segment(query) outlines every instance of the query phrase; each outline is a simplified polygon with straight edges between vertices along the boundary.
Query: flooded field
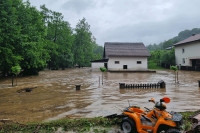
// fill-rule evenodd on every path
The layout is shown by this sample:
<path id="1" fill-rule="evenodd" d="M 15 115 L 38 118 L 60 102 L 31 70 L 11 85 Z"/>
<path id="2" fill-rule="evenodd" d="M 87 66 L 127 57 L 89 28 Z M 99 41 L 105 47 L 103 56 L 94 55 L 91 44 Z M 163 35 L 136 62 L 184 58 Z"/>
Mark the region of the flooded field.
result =
<path id="1" fill-rule="evenodd" d="M 154 104 L 146 102 L 151 98 L 159 99 L 166 96 L 171 98 L 171 102 L 167 106 L 167 111 L 191 111 L 200 109 L 200 90 L 198 86 L 198 80 L 200 80 L 200 72 L 179 71 L 179 85 L 174 84 L 174 75 L 173 71 L 167 70 L 160 70 L 155 73 L 112 73 L 108 72 L 104 73 L 103 80 L 104 84 L 99 84 L 99 78 L 103 74 L 100 72 L 91 72 L 89 68 L 85 68 L 83 69 L 71 69 L 55 71 L 44 71 L 40 72 L 39 76 L 31 76 L 18 78 L 18 86 L 12 87 L 11 84 L 11 79 L 0 80 L 0 119 L 9 119 L 15 122 L 21 122 L 46 121 L 59 119 L 68 117 L 71 118 L 104 116 L 116 113 L 121 113 L 120 109 L 128 106 L 128 99 L 131 105 L 136 105 L 142 107 L 152 108 Z M 166 83 L 166 89 L 127 89 L 119 90 L 119 83 L 156 83 L 163 79 Z M 17 93 L 18 90 L 26 88 L 31 88 L 36 87 L 32 92 L 25 92 Z M 75 85 L 81 84 L 81 91 L 76 91 L 75 86 Z"/>

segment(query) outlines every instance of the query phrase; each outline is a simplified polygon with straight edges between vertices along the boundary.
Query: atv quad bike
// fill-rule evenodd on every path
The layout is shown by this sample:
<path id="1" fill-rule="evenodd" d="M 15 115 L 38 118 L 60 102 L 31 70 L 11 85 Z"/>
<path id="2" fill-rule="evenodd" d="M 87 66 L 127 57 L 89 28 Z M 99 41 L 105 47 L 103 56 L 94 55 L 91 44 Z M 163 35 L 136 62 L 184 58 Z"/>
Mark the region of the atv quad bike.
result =
<path id="1" fill-rule="evenodd" d="M 155 105 L 153 110 L 149 110 L 149 109 L 145 107 L 146 111 L 138 107 L 132 106 L 126 108 L 122 114 L 124 116 L 122 121 L 121 126 L 122 130 L 126 133 L 181 133 L 179 129 L 179 128 L 182 123 L 182 115 L 177 113 L 172 112 L 170 113 L 166 111 L 166 105 L 163 104 L 163 102 L 168 103 L 170 102 L 170 99 L 167 97 L 161 98 L 159 102 L 155 102 L 155 101 L 152 97 L 152 99 L 148 101 L 154 103 Z"/>

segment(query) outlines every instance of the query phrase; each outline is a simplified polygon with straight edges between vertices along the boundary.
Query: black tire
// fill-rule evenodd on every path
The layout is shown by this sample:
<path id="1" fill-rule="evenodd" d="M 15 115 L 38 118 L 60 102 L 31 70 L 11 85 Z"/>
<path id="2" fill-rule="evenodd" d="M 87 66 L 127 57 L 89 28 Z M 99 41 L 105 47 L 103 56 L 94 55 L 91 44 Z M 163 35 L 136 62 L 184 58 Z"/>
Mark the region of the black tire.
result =
<path id="1" fill-rule="evenodd" d="M 171 128 L 167 130 L 166 133 L 181 133 L 178 129 L 172 128 Z"/>
<path id="2" fill-rule="evenodd" d="M 195 127 L 194 131 L 196 132 L 194 133 L 200 133 L 200 126 L 196 126 L 198 127 Z"/>
<path id="3" fill-rule="evenodd" d="M 122 121 L 121 125 L 121 129 L 126 133 L 137 133 L 136 125 L 133 119 L 129 118 L 130 117 L 125 117 Z"/>

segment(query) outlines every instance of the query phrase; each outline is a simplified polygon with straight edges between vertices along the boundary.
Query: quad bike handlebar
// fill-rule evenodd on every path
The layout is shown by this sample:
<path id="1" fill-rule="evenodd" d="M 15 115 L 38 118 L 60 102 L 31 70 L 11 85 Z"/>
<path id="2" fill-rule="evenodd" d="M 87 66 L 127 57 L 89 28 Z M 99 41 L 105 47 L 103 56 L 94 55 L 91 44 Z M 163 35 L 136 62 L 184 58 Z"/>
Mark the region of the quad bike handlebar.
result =
<path id="1" fill-rule="evenodd" d="M 163 101 L 165 103 L 169 103 L 170 102 L 170 98 L 166 97 L 163 97 L 162 100 L 161 98 L 159 102 L 155 102 L 154 98 L 152 98 L 148 101 L 154 103 L 155 104 L 155 108 L 156 108 L 162 111 L 166 109 L 166 105 L 163 104 Z M 148 112 L 148 109 L 147 110 Z"/>
<path id="2" fill-rule="evenodd" d="M 159 100 L 161 101 L 159 102 L 163 102 L 168 103 L 170 102 L 170 98 L 166 97 L 165 97 Z M 153 98 L 152 98 L 148 101 L 151 102 L 155 103 L 155 99 Z"/>

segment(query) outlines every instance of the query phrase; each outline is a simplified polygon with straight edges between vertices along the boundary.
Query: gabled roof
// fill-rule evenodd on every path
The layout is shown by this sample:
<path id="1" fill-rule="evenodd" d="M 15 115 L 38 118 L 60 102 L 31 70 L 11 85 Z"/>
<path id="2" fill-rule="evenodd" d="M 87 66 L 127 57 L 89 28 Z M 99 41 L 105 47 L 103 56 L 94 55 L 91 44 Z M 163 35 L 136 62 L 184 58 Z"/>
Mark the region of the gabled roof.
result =
<path id="1" fill-rule="evenodd" d="M 105 42 L 104 49 L 104 58 L 113 57 L 145 57 L 150 56 L 150 54 L 147 50 L 143 43 L 133 43 L 117 42 Z"/>
<path id="2" fill-rule="evenodd" d="M 190 37 L 186 39 L 175 44 L 173 45 L 175 46 L 179 45 L 193 42 L 200 41 L 200 34 L 198 34 L 194 35 L 196 34 L 193 35 Z"/>

